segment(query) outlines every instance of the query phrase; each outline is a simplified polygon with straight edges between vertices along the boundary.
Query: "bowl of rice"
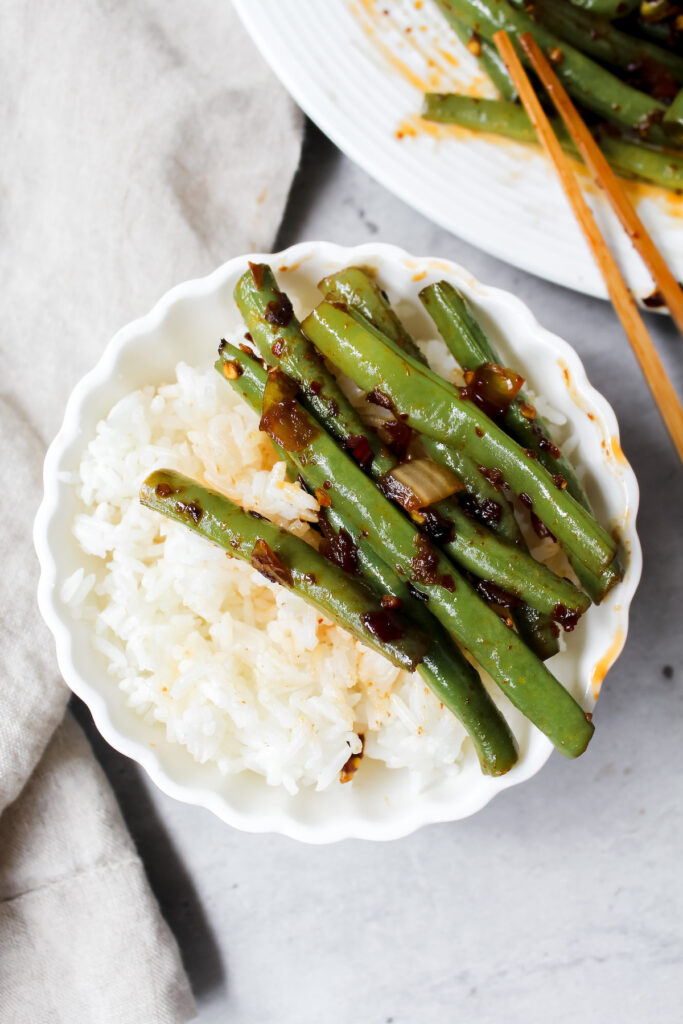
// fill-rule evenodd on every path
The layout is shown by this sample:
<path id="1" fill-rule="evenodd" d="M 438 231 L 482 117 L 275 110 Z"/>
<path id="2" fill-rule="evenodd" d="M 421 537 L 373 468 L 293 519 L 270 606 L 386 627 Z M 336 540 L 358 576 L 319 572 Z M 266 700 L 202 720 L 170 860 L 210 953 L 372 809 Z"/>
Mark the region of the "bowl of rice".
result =
<path id="1" fill-rule="evenodd" d="M 316 498 L 288 479 L 255 415 L 212 369 L 220 338 L 241 342 L 245 330 L 232 293 L 249 260 L 269 262 L 300 316 L 319 302 L 318 280 L 348 265 L 371 267 L 434 369 L 454 382 L 459 371 L 416 297 L 424 285 L 445 277 L 460 288 L 508 363 L 523 373 L 534 402 L 581 474 L 599 519 L 620 539 L 625 579 L 585 615 L 551 662 L 552 671 L 588 711 L 594 706 L 603 678 L 625 644 L 629 606 L 640 576 L 641 554 L 635 527 L 638 499 L 636 479 L 619 446 L 617 422 L 608 402 L 592 388 L 572 347 L 540 326 L 526 306 L 510 294 L 480 285 L 462 268 L 446 260 L 415 257 L 393 246 L 372 244 L 351 248 L 311 241 L 273 255 L 252 254 L 231 260 L 209 276 L 174 287 L 146 316 L 126 326 L 112 339 L 95 368 L 76 386 L 44 464 L 44 496 L 33 530 L 40 565 L 39 608 L 55 638 L 59 666 L 68 685 L 89 706 L 98 728 L 110 745 L 136 760 L 163 791 L 181 800 L 206 807 L 232 826 L 253 832 L 274 831 L 308 842 L 397 838 L 427 823 L 460 819 L 482 808 L 495 794 L 534 775 L 549 758 L 553 746 L 492 686 L 491 691 L 519 741 L 520 760 L 506 776 L 482 776 L 467 733 L 415 675 L 396 667 L 282 587 L 173 522 L 162 520 L 138 501 L 141 480 L 159 466 L 175 468 L 305 538 L 319 512 Z M 533 554 L 552 565 L 559 552 L 547 538 Z"/>

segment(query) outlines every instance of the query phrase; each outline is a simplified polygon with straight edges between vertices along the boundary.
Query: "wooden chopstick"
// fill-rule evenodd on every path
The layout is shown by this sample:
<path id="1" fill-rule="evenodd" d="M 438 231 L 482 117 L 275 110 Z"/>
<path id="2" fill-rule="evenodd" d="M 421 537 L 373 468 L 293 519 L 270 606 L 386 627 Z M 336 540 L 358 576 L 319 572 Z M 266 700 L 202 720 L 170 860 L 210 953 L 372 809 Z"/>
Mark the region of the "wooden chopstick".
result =
<path id="1" fill-rule="evenodd" d="M 581 192 L 568 160 L 563 152 L 510 39 L 505 31 L 498 31 L 493 38 L 545 151 L 555 167 L 565 192 L 601 271 L 614 306 L 677 451 L 683 462 L 683 409 L 672 386 L 634 301 Z"/>
<path id="2" fill-rule="evenodd" d="M 519 36 L 519 41 L 592 174 L 597 186 L 602 189 L 637 251 L 648 268 L 680 332 L 683 333 L 683 290 L 671 272 L 649 233 L 643 224 L 620 183 L 535 39 L 529 32 Z"/>

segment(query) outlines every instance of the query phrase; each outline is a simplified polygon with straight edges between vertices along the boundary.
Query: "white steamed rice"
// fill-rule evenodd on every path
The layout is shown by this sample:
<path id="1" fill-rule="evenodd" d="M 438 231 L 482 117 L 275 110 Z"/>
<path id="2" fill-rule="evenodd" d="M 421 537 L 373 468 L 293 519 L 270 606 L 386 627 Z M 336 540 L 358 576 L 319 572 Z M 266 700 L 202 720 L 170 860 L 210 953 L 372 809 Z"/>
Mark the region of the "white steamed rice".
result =
<path id="1" fill-rule="evenodd" d="M 419 785 L 458 771 L 466 735 L 460 723 L 428 691 L 418 675 L 400 671 L 282 587 L 272 584 L 249 566 L 138 503 L 139 484 L 153 468 L 174 468 L 203 482 L 305 538 L 318 509 L 315 499 L 287 479 L 253 413 L 212 370 L 200 371 L 180 363 L 175 383 L 136 391 L 118 403 L 99 427 L 81 462 L 77 487 L 85 510 L 75 520 L 74 533 L 84 552 L 100 560 L 97 571 L 78 570 L 64 584 L 61 595 L 76 615 L 92 623 L 95 647 L 107 657 L 111 678 L 137 713 L 164 726 L 168 740 L 181 744 L 201 763 L 214 762 L 224 775 L 249 770 L 294 794 L 302 785 L 323 789 L 338 782 L 340 770 L 365 737 L 364 754 L 392 768 L 408 768 Z"/>

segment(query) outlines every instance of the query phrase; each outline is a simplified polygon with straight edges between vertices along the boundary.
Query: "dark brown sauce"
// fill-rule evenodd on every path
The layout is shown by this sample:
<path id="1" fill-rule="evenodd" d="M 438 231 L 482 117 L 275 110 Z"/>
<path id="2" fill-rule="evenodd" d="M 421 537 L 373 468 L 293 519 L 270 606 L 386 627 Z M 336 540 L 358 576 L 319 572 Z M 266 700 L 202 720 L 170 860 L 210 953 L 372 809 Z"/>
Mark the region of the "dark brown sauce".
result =
<path id="1" fill-rule="evenodd" d="M 538 424 L 534 424 L 532 429 L 538 437 L 538 446 L 541 451 L 548 452 L 556 459 L 560 458 L 561 454 L 561 450 L 542 431 Z"/>
<path id="2" fill-rule="evenodd" d="M 368 402 L 391 411 L 394 411 L 394 406 L 390 396 L 380 390 L 379 387 L 375 387 L 372 391 L 367 394 L 366 399 Z"/>
<path id="3" fill-rule="evenodd" d="M 547 537 L 555 542 L 556 538 L 542 520 L 532 511 L 530 512 L 531 524 L 538 537 L 542 539 Z"/>
<path id="4" fill-rule="evenodd" d="M 381 608 L 375 611 L 362 613 L 361 620 L 370 633 L 382 643 L 387 643 L 402 639 L 405 635 L 405 627 L 400 617 L 391 609 Z"/>
<path id="5" fill-rule="evenodd" d="M 264 318 L 269 324 L 279 327 L 286 327 L 290 322 L 293 315 L 293 308 L 289 297 L 283 292 L 279 292 L 276 298 L 267 303 L 264 313 Z"/>
<path id="6" fill-rule="evenodd" d="M 266 267 L 265 264 L 255 264 L 250 262 L 249 265 L 256 288 L 260 290 L 263 284 L 263 279 Z"/>
<path id="7" fill-rule="evenodd" d="M 385 496 L 410 512 L 419 511 L 421 504 L 420 500 L 416 495 L 413 489 L 392 475 L 392 471 L 380 477 L 376 484 Z"/>
<path id="8" fill-rule="evenodd" d="M 458 495 L 459 504 L 466 513 L 486 525 L 494 525 L 500 522 L 503 512 L 503 508 L 502 504 L 490 498 L 486 498 L 480 501 L 477 497 L 470 492 L 465 491 Z"/>
<path id="9" fill-rule="evenodd" d="M 248 345 L 240 342 L 239 348 L 241 352 L 248 356 L 255 361 L 260 362 L 262 361 L 255 351 Z"/>
<path id="10" fill-rule="evenodd" d="M 381 430 L 382 435 L 386 440 L 392 452 L 401 460 L 405 458 L 415 433 L 415 432 L 405 421 L 407 417 L 402 416 L 397 419 L 388 421 L 382 425 Z"/>
<path id="11" fill-rule="evenodd" d="M 358 548 L 351 536 L 345 529 L 341 529 L 337 532 L 328 521 L 325 515 L 322 511 L 319 516 L 319 526 L 323 536 L 318 551 L 329 561 L 351 575 L 356 575 L 359 569 L 358 558 Z"/>
<path id="12" fill-rule="evenodd" d="M 515 595 L 511 594 L 490 581 L 479 579 L 474 580 L 474 588 L 478 594 L 486 600 L 503 608 L 509 609 L 517 607 L 523 602 Z"/>
<path id="13" fill-rule="evenodd" d="M 647 296 L 642 301 L 647 308 L 654 309 L 664 308 L 666 304 L 664 297 L 661 292 L 657 289 Z M 678 282 L 679 286 L 683 289 L 683 282 Z"/>
<path id="14" fill-rule="evenodd" d="M 455 533 L 455 527 L 453 522 L 433 508 L 427 508 L 422 510 L 423 521 L 422 526 L 425 532 L 432 541 L 438 545 L 443 545 L 453 540 Z"/>
<path id="15" fill-rule="evenodd" d="M 553 620 L 559 622 L 565 632 L 571 632 L 576 626 L 581 615 L 577 612 L 569 609 L 564 605 L 559 603 L 553 608 Z"/>
<path id="16" fill-rule="evenodd" d="M 250 561 L 252 566 L 269 580 L 291 588 L 293 582 L 291 572 L 265 540 L 258 538 L 253 547 Z"/>
<path id="17" fill-rule="evenodd" d="M 161 481 L 156 485 L 155 492 L 159 498 L 166 498 L 172 495 L 181 493 L 184 491 L 184 487 L 173 487 L 168 483 Z"/>
<path id="18" fill-rule="evenodd" d="M 403 603 L 401 599 L 393 595 L 386 594 L 381 597 L 381 605 L 383 609 L 396 610 L 401 610 Z"/>
<path id="19" fill-rule="evenodd" d="M 200 504 L 195 500 L 187 502 L 177 501 L 176 504 L 176 509 L 180 514 L 185 515 L 192 519 L 196 525 L 199 523 L 204 513 L 204 511 Z"/>
<path id="20" fill-rule="evenodd" d="M 501 470 L 497 468 L 491 468 L 489 469 L 483 466 L 478 466 L 479 471 L 498 492 L 502 489 L 503 482 L 503 474 Z"/>
<path id="21" fill-rule="evenodd" d="M 430 585 L 440 585 L 450 592 L 455 591 L 455 583 L 451 575 L 439 573 L 439 555 L 434 549 L 428 537 L 423 534 L 416 534 L 414 541 L 417 548 L 417 553 L 410 561 L 413 579 L 418 582 Z"/>
<path id="22" fill-rule="evenodd" d="M 343 447 L 349 451 L 356 462 L 361 468 L 365 469 L 372 463 L 373 457 L 372 449 L 367 438 L 362 435 L 351 435 L 344 443 Z"/>
<path id="23" fill-rule="evenodd" d="M 672 73 L 657 61 L 644 57 L 639 60 L 630 63 L 626 69 L 625 78 L 627 83 L 638 90 L 646 92 L 656 99 L 664 101 L 672 101 L 678 93 L 680 86 Z"/>

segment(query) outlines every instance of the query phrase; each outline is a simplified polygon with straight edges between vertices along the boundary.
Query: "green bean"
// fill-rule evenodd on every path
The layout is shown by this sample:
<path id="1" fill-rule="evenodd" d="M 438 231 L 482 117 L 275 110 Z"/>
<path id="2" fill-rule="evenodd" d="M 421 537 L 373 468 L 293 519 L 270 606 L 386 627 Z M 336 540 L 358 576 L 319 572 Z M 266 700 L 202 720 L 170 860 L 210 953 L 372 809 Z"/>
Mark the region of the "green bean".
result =
<path id="1" fill-rule="evenodd" d="M 545 661 L 557 654 L 559 650 L 559 628 L 550 615 L 546 615 L 527 605 L 523 605 L 512 610 L 512 617 L 519 633 L 523 640 L 536 656 Z"/>
<path id="2" fill-rule="evenodd" d="M 175 471 L 162 469 L 154 472 L 143 482 L 140 492 L 140 503 L 186 526 L 193 531 L 224 548 L 232 555 L 248 562 L 270 580 L 281 584 L 304 599 L 350 632 L 362 642 L 385 656 L 397 667 L 414 671 L 432 642 L 430 637 L 416 629 L 409 630 L 404 620 L 389 620 L 376 595 L 317 552 L 301 539 L 274 525 L 260 516 L 254 518 L 222 494 L 207 488 Z"/>
<path id="3" fill-rule="evenodd" d="M 502 715 L 498 712 L 473 666 L 465 659 L 444 628 L 430 613 L 427 606 L 413 598 L 407 585 L 385 562 L 333 505 L 324 512 L 335 530 L 345 529 L 353 537 L 361 573 L 379 593 L 397 597 L 402 603 L 408 618 L 416 621 L 419 630 L 432 638 L 432 644 L 427 649 L 417 670 L 438 699 L 460 720 L 471 738 L 483 772 L 495 776 L 502 775 L 512 767 L 517 759 L 515 741 Z M 258 365 L 236 349 L 225 345 L 215 367 L 224 376 L 224 366 L 243 369 L 239 375 L 235 368 L 226 379 L 256 413 L 260 413 L 264 384 L 264 376 Z M 276 452 L 291 467 L 290 476 L 297 477 L 299 468 L 290 455 L 273 442 Z"/>
<path id="4" fill-rule="evenodd" d="M 452 448 L 424 434 L 419 434 L 420 441 L 426 453 L 432 460 L 445 466 L 453 472 L 463 483 L 474 504 L 474 513 L 491 529 L 509 541 L 517 542 L 521 536 L 512 508 L 506 498 L 481 472 L 477 464 L 460 449 Z"/>
<path id="5" fill-rule="evenodd" d="M 652 40 L 661 46 L 675 50 L 679 47 L 681 31 L 676 18 L 672 18 L 660 21 L 649 21 L 640 16 L 629 23 L 629 31 Z"/>
<path id="6" fill-rule="evenodd" d="M 641 0 L 570 0 L 570 3 L 575 6 L 610 19 L 615 19 L 626 16 L 636 10 Z"/>
<path id="7" fill-rule="evenodd" d="M 562 579 L 519 547 L 500 538 L 473 521 L 456 502 L 442 501 L 433 510 L 442 521 L 442 529 L 453 535 L 442 546 L 464 568 L 476 576 L 488 581 L 539 611 L 552 616 L 558 607 L 578 617 L 586 611 L 590 603 L 581 592 L 568 581 Z M 232 365 L 237 351 L 221 343 L 221 360 Z M 258 408 L 252 398 L 251 405 Z"/>
<path id="8" fill-rule="evenodd" d="M 463 512 L 456 503 L 438 503 L 433 507 L 446 523 L 453 523 L 453 538 L 442 543 L 444 550 L 471 573 L 496 585 L 538 611 L 552 617 L 559 605 L 578 615 L 584 614 L 591 601 L 567 580 L 563 580 L 541 563 L 535 560 L 524 550 L 498 537 L 478 524 Z"/>
<path id="9" fill-rule="evenodd" d="M 526 452 L 473 403 L 462 399 L 458 390 L 382 338 L 370 325 L 363 326 L 343 309 L 323 301 L 303 322 L 303 329 L 319 350 L 364 389 L 378 388 L 388 395 L 398 413 L 406 415 L 409 425 L 451 446 L 464 449 L 487 470 L 498 471 L 515 493 L 528 495 L 537 514 L 563 547 L 596 575 L 601 576 L 614 557 L 616 546 L 612 538 L 573 497 L 554 483 L 552 477 L 536 458 L 535 452 Z"/>
<path id="10" fill-rule="evenodd" d="M 391 595 L 401 601 L 401 611 L 433 640 L 417 669 L 425 683 L 440 701 L 463 723 L 473 742 L 482 771 L 486 774 L 498 776 L 508 771 L 517 760 L 516 744 L 504 718 L 497 711 L 481 682 L 474 666 L 466 660 L 443 627 L 430 613 L 427 606 L 413 597 L 405 581 L 381 559 L 361 535 L 355 538 L 359 570 L 363 578 L 381 595 Z M 336 531 L 344 530 L 353 535 L 353 527 L 331 507 L 326 512 L 327 518 Z"/>
<path id="11" fill-rule="evenodd" d="M 517 92 L 504 62 L 494 45 L 485 40 L 470 34 L 470 39 L 474 39 L 479 44 L 479 52 L 476 57 L 483 69 L 499 92 L 504 100 L 514 101 L 517 97 Z"/>
<path id="12" fill-rule="evenodd" d="M 338 446 L 329 433 L 319 432 L 304 451 L 288 453 L 311 490 L 324 489 L 332 507 L 386 560 L 390 559 L 398 574 L 411 581 L 414 589 L 428 599 L 430 611 L 489 673 L 519 710 L 545 733 L 564 755 L 574 757 L 583 752 L 594 730 L 577 703 L 518 637 L 475 592 L 447 558 L 436 549 Z M 266 374 L 257 363 L 224 345 L 221 358 L 230 362 L 229 380 L 241 379 L 248 375 L 265 389 Z M 308 416 L 302 408 L 299 415 Z"/>
<path id="13" fill-rule="evenodd" d="M 612 123 L 645 136 L 655 141 L 661 141 L 662 133 L 658 125 L 666 109 L 664 104 L 625 84 L 614 75 L 534 21 L 525 13 L 514 8 L 505 0 L 435 0 L 450 23 L 461 22 L 491 41 L 496 31 L 505 30 L 514 38 L 525 32 L 531 33 L 546 54 L 550 51 L 561 58 L 554 61 L 554 70 L 569 93 L 582 105 Z M 526 54 L 521 57 L 528 62 Z"/>
<path id="14" fill-rule="evenodd" d="M 673 0 L 641 0 L 639 9 L 640 15 L 643 20 L 652 24 L 659 24 L 675 17 L 680 13 L 679 5 Z"/>
<path id="15" fill-rule="evenodd" d="M 364 269 L 351 267 L 321 281 L 319 287 L 331 298 L 342 301 L 358 311 L 371 314 L 372 321 L 381 325 L 398 345 L 421 361 L 425 361 L 417 345 L 403 326 L 379 288 Z M 444 463 L 484 501 L 495 501 L 501 512 L 501 518 L 514 520 L 514 514 L 500 494 L 482 475 L 476 465 L 462 452 L 452 452 L 444 457 L 436 457 L 435 461 Z M 310 374 L 312 366 L 319 373 L 320 360 L 308 352 L 306 360 L 295 361 L 279 351 L 270 357 L 274 364 L 282 366 L 299 383 L 304 395 L 312 394 Z M 377 479 L 393 468 L 394 460 L 382 453 L 373 432 L 363 424 L 360 416 L 355 433 L 359 434 L 362 429 L 375 454 L 368 468 L 370 475 Z M 324 405 L 314 410 L 318 419 L 342 444 L 349 444 L 348 425 L 341 423 L 334 409 Z M 253 315 L 249 323 L 254 337 L 264 330 L 260 316 Z M 422 438 L 427 454 L 434 452 L 439 443 L 427 438 Z M 251 282 L 247 279 L 247 290 L 251 293 Z"/>
<path id="16" fill-rule="evenodd" d="M 319 287 L 327 299 L 344 303 L 352 314 L 358 313 L 384 335 L 417 360 L 427 365 L 425 357 L 392 308 L 385 295 L 366 270 L 354 266 L 330 276 L 319 283 Z M 436 462 L 447 466 L 465 485 L 467 490 L 486 519 L 488 525 L 500 524 L 498 531 L 510 541 L 519 539 L 519 532 L 513 512 L 507 501 L 481 473 L 477 465 L 464 453 L 458 450 L 450 449 L 431 438 L 420 434 L 420 441 L 427 455 Z"/>
<path id="17" fill-rule="evenodd" d="M 421 290 L 420 298 L 451 352 L 462 366 L 472 369 L 487 361 L 501 363 L 498 355 L 464 299 L 449 282 L 443 281 Z M 524 447 L 535 451 L 539 460 L 551 474 L 565 480 L 568 492 L 588 511 L 592 513 L 590 501 L 570 463 L 549 440 L 550 432 L 542 417 L 528 418 L 530 407 L 525 394 L 521 391 L 502 417 L 506 431 Z M 616 557 L 602 576 L 597 576 L 586 569 L 577 558 L 570 556 L 570 562 L 581 584 L 593 600 L 599 603 L 611 587 L 623 577 Z"/>
<path id="18" fill-rule="evenodd" d="M 550 0 L 533 0 L 533 16 L 568 43 L 597 60 L 625 70 L 632 74 L 637 70 L 648 80 L 648 84 L 657 98 L 668 98 L 671 81 L 683 83 L 683 58 L 651 42 L 636 38 L 615 27 L 607 17 L 592 15 L 589 11 Z M 522 6 L 522 0 L 511 0 L 514 6 Z"/>
<path id="19" fill-rule="evenodd" d="M 474 370 L 484 362 L 500 363 L 500 358 L 464 299 L 448 281 L 443 281 L 424 287 L 418 296 L 434 322 L 449 350 L 462 368 Z M 531 407 L 524 392 L 519 392 L 515 400 L 508 406 L 502 418 L 507 431 L 525 447 L 535 450 L 539 460 L 551 474 L 560 474 L 566 482 L 568 491 L 586 508 L 591 511 L 589 500 L 570 463 L 563 455 L 553 452 L 547 426 L 541 417 L 529 418 Z"/>
<path id="20" fill-rule="evenodd" d="M 300 323 L 294 315 L 288 298 L 279 288 L 270 267 L 265 264 L 254 264 L 240 279 L 235 288 L 234 297 L 254 343 L 265 362 L 270 365 L 281 365 L 288 374 L 300 383 L 305 405 L 332 433 L 342 444 L 365 438 L 372 451 L 374 470 L 380 474 L 388 471 L 394 462 L 383 453 L 378 437 L 368 433 L 361 419 L 300 329 Z"/>
<path id="21" fill-rule="evenodd" d="M 471 130 L 498 135 L 526 144 L 538 145 L 537 135 L 524 108 L 517 104 L 453 94 L 427 93 L 424 98 L 423 117 L 427 120 L 448 124 L 456 124 Z M 657 186 L 677 191 L 683 190 L 683 157 L 679 154 L 614 137 L 597 130 L 596 139 L 603 154 L 616 172 L 623 177 L 635 178 Z M 556 118 L 550 118 L 553 129 L 564 150 L 574 157 L 579 158 L 579 153 L 561 121 Z M 666 116 L 661 127 L 666 125 Z"/>
<path id="22" fill-rule="evenodd" d="M 319 281 L 318 287 L 326 299 L 343 303 L 349 308 L 360 313 L 386 335 L 414 358 L 424 360 L 419 348 L 390 305 L 385 295 L 368 271 L 360 267 L 348 267 Z"/>
<path id="23" fill-rule="evenodd" d="M 606 594 L 623 576 L 617 554 L 601 574 L 597 575 L 586 566 L 571 551 L 567 551 L 568 558 L 581 585 L 593 600 L 599 603 Z M 539 452 L 550 456 L 554 447 L 545 434 L 529 437 L 527 433 L 529 425 L 524 416 L 512 417 L 512 424 L 519 427 L 520 436 L 515 439 L 522 444 L 526 438 L 531 443 L 522 451 L 539 458 Z M 478 351 L 487 352 L 492 360 L 495 355 L 485 335 L 477 322 L 463 305 L 465 320 L 471 324 L 471 329 L 475 336 L 481 339 Z M 397 355 L 403 354 L 399 348 L 359 314 L 355 312 L 350 312 L 351 318 L 367 331 L 374 332 L 377 340 L 394 347 Z M 558 468 L 569 467 L 567 471 L 577 491 L 583 498 L 576 498 L 576 492 L 572 495 L 592 516 L 592 512 L 587 496 L 580 488 L 570 465 L 564 460 Z M 546 466 L 553 477 L 553 483 L 560 487 L 567 483 L 561 473 L 555 473 Z M 429 376 L 438 384 L 446 382 L 428 369 Z M 533 451 L 532 442 L 538 445 L 538 451 Z M 407 356 L 408 360 L 413 363 L 411 357 Z"/>
<path id="24" fill-rule="evenodd" d="M 663 124 L 663 129 L 674 136 L 679 137 L 683 135 L 683 88 L 677 94 L 664 117 Z"/>
<path id="25" fill-rule="evenodd" d="M 415 358 L 426 363 L 420 350 L 391 307 L 387 298 L 368 272 L 360 268 L 348 268 L 321 281 L 319 287 L 327 299 L 345 302 L 348 308 L 361 314 L 375 327 Z M 482 517 L 493 531 L 527 550 L 509 501 L 481 473 L 477 465 L 462 452 L 447 447 L 421 434 L 420 440 L 426 454 L 436 462 L 445 465 L 461 479 L 464 484 L 478 516 Z M 526 606 L 513 610 L 512 617 L 525 641 L 543 661 L 558 652 L 557 628 L 549 616 L 545 616 Z M 445 513 L 448 519 L 450 508 Z"/>
<path id="26" fill-rule="evenodd" d="M 466 47 L 476 58 L 504 99 L 513 100 L 517 99 L 517 92 L 504 62 L 494 45 L 485 40 L 480 39 L 479 35 L 467 28 L 464 24 L 453 22 L 451 28 Z"/>

